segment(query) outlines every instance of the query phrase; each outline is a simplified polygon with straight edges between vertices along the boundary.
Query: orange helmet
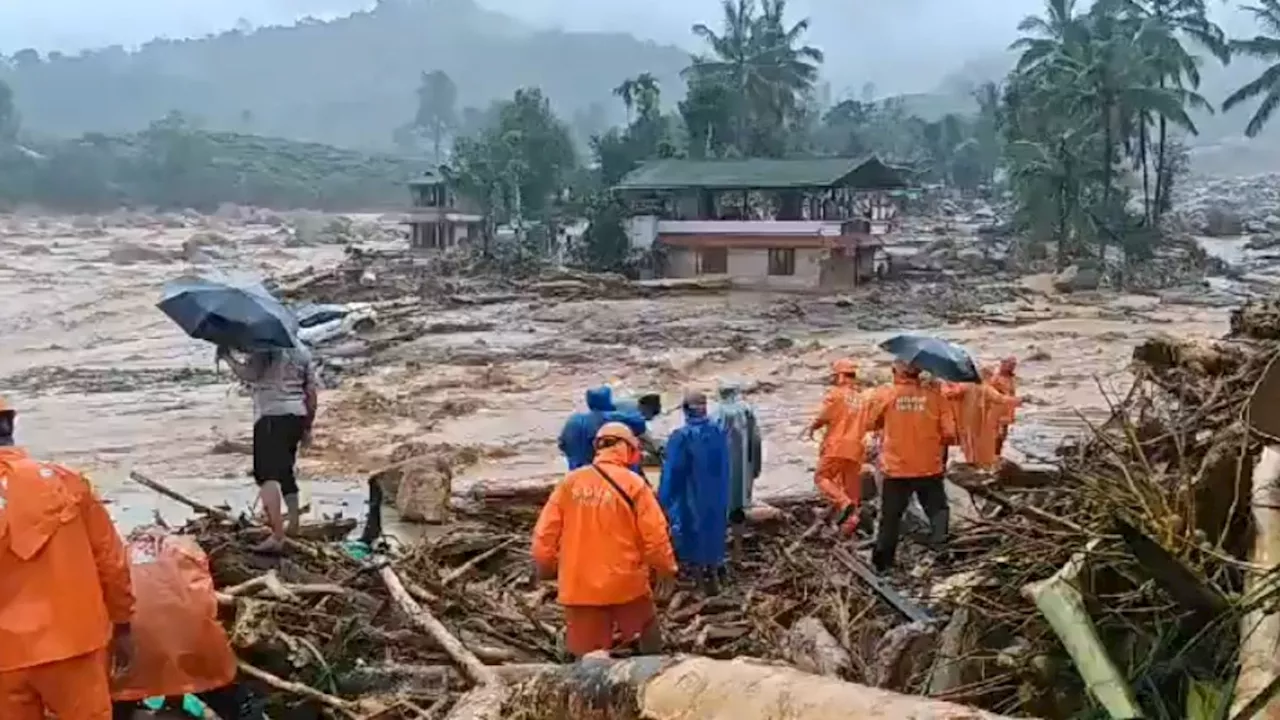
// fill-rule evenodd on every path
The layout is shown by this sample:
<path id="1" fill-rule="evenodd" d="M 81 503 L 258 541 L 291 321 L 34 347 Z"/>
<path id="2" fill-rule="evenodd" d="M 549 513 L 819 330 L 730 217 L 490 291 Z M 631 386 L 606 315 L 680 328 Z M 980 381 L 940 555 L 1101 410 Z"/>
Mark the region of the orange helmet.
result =
<path id="1" fill-rule="evenodd" d="M 619 422 L 608 422 L 602 426 L 596 435 L 595 440 L 597 445 L 607 440 L 621 441 L 638 450 L 641 447 L 639 441 L 634 433 L 626 424 Z"/>
<path id="2" fill-rule="evenodd" d="M 834 362 L 832 366 L 832 373 L 838 375 L 847 375 L 856 376 L 857 372 L 857 365 L 852 359 L 842 358 Z"/>
<path id="3" fill-rule="evenodd" d="M 16 414 L 16 410 L 11 406 L 5 397 L 0 396 L 0 414 L 11 413 Z"/>

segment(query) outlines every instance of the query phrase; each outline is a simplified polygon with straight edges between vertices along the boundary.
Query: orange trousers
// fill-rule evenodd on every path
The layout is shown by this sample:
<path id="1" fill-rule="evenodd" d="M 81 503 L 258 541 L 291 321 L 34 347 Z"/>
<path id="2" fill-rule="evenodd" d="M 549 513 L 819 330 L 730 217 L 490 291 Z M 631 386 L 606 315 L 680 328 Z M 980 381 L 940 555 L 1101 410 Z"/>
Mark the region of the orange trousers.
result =
<path id="1" fill-rule="evenodd" d="M 862 488 L 862 462 L 846 459 L 825 457 L 820 459 L 815 474 L 815 483 L 820 493 L 838 512 L 842 512 L 851 505 L 860 505 Z"/>
<path id="2" fill-rule="evenodd" d="M 0 673 L 0 717 L 4 720 L 44 720 L 47 711 L 61 720 L 111 720 L 112 714 L 107 650 L 103 649 L 81 656 L 27 668 Z"/>
<path id="3" fill-rule="evenodd" d="M 577 658 L 598 650 L 611 650 L 615 645 L 615 628 L 621 643 L 626 644 L 638 638 L 651 628 L 656 621 L 656 608 L 652 597 L 645 596 L 623 604 L 603 606 L 563 606 L 566 629 L 566 649 Z"/>

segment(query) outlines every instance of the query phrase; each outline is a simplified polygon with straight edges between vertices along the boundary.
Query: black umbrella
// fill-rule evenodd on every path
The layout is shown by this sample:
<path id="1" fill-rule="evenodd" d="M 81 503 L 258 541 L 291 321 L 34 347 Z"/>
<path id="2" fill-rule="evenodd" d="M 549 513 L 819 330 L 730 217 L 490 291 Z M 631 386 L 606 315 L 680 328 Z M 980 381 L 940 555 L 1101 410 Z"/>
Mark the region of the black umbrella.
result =
<path id="1" fill-rule="evenodd" d="M 294 347 L 298 324 L 295 316 L 258 283 L 237 283 L 196 276 L 185 276 L 166 283 L 158 308 L 173 320 L 191 337 L 242 351 L 250 351 Z"/>
<path id="2" fill-rule="evenodd" d="M 880 347 L 893 355 L 899 360 L 913 365 L 941 379 L 956 382 L 978 382 L 980 376 L 970 354 L 960 346 L 934 337 L 910 334 L 896 336 L 882 343 Z"/>

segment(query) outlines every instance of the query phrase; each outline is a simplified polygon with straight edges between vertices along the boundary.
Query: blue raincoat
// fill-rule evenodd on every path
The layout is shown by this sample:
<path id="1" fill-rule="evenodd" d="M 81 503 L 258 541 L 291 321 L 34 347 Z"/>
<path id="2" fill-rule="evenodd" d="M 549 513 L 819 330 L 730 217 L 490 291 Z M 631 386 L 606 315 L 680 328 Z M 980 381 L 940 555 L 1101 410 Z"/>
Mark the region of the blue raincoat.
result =
<path id="1" fill-rule="evenodd" d="M 573 414 L 566 422 L 559 437 L 559 448 L 566 458 L 569 470 L 574 470 L 591 463 L 594 456 L 594 442 L 596 434 L 604 424 L 614 418 L 609 417 L 614 411 L 611 388 L 603 386 L 587 390 L 585 396 L 588 411 Z"/>
<path id="2" fill-rule="evenodd" d="M 729 464 L 729 449 L 724 431 L 703 414 L 694 414 L 685 407 L 685 425 L 673 432 L 668 441 L 659 489 L 659 500 L 667 517 L 677 558 L 682 565 L 718 568 L 724 564 L 726 552 L 730 493 Z"/>

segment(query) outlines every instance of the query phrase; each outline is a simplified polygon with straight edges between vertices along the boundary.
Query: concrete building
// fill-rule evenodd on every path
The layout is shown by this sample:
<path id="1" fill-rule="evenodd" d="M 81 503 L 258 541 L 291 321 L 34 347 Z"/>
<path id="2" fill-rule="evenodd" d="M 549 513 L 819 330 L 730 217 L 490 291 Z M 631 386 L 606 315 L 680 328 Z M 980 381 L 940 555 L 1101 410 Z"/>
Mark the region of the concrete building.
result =
<path id="1" fill-rule="evenodd" d="M 897 209 L 888 191 L 905 186 L 904 174 L 873 157 L 866 159 L 830 158 L 796 160 L 749 159 L 708 161 L 664 160 L 648 163 L 627 175 L 615 189 L 631 210 L 627 231 L 633 248 L 657 250 L 660 274 L 666 277 L 729 276 L 737 285 L 797 290 L 853 288 L 885 271 L 884 238 L 894 229 Z"/>
<path id="2" fill-rule="evenodd" d="M 471 239 L 479 237 L 482 231 L 483 216 L 469 210 L 449 186 L 447 180 L 439 173 L 429 172 L 409 183 L 411 203 L 404 221 L 410 228 L 410 246 L 415 249 L 430 250 L 444 250 L 468 243 Z"/>

